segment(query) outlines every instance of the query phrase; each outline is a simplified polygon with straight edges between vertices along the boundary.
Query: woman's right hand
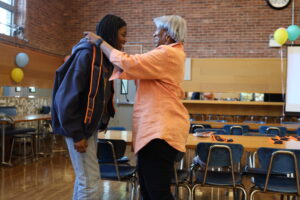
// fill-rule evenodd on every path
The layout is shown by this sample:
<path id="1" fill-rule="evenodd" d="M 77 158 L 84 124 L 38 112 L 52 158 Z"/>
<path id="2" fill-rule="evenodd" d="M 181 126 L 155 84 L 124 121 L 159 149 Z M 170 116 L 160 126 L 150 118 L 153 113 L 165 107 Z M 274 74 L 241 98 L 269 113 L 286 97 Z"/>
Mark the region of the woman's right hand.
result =
<path id="1" fill-rule="evenodd" d="M 81 153 L 85 153 L 88 146 L 87 140 L 85 139 L 83 139 L 79 141 L 75 143 L 74 142 L 74 147 L 77 152 Z"/>
<path id="2" fill-rule="evenodd" d="M 84 35 L 87 41 L 93 44 L 95 44 L 98 39 L 103 39 L 101 37 L 92 32 L 90 32 L 86 31 L 85 33 L 84 31 Z"/>

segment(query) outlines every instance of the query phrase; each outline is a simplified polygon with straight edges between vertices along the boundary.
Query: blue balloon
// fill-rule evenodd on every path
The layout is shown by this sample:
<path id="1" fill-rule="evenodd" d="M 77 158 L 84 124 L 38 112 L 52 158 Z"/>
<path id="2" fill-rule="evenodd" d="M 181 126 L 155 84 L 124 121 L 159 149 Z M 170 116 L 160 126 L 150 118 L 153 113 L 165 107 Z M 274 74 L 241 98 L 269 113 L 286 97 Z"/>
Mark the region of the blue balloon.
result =
<path id="1" fill-rule="evenodd" d="M 295 41 L 300 35 L 300 28 L 296 25 L 290 25 L 287 29 L 288 35 L 288 39 L 291 41 Z"/>
<path id="2" fill-rule="evenodd" d="M 29 62 L 29 58 L 27 54 L 25 53 L 18 53 L 16 57 L 16 62 L 17 66 L 22 67 L 22 68 L 26 66 Z"/>

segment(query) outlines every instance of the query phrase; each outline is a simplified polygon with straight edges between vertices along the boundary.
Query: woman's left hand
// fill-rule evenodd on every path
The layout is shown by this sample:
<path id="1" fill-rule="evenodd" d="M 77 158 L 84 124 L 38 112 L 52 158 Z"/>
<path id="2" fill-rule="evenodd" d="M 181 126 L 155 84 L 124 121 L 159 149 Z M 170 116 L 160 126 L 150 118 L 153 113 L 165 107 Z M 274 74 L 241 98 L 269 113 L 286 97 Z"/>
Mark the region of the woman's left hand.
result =
<path id="1" fill-rule="evenodd" d="M 88 41 L 93 44 L 95 44 L 98 39 L 103 39 L 101 37 L 92 32 L 84 32 L 84 35 L 87 40 Z"/>

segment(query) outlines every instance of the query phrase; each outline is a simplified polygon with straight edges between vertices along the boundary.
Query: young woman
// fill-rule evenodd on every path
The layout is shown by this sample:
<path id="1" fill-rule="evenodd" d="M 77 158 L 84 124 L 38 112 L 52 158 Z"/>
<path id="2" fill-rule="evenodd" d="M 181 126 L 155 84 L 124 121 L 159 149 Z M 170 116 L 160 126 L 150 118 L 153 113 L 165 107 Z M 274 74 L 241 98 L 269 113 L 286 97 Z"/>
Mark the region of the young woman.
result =
<path id="1" fill-rule="evenodd" d="M 114 116 L 113 99 L 113 81 L 108 80 L 113 71 L 113 66 L 106 56 L 100 55 L 96 56 L 96 48 L 84 39 L 73 47 L 72 54 L 68 60 L 57 70 L 53 94 L 52 115 L 53 133 L 64 135 L 68 147 L 70 156 L 76 177 L 74 187 L 73 200 L 96 200 L 100 199 L 99 181 L 100 182 L 99 166 L 96 155 L 97 147 L 97 133 L 99 128 L 105 130 L 110 118 Z M 119 17 L 112 15 L 107 15 L 97 24 L 97 34 L 103 38 L 114 48 L 121 50 L 126 41 L 126 22 Z"/>

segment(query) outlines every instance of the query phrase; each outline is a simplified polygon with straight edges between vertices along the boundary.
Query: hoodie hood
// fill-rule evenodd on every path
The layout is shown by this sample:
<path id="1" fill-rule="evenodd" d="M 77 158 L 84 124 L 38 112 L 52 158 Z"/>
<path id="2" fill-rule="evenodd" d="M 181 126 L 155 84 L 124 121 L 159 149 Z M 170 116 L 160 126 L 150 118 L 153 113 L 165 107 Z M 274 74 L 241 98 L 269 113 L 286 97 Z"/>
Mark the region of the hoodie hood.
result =
<path id="1" fill-rule="evenodd" d="M 74 46 L 73 46 L 72 50 L 72 54 L 76 53 L 78 50 L 87 49 L 93 50 L 92 49 L 92 44 L 91 44 L 84 38 L 82 39 Z"/>
<path id="2" fill-rule="evenodd" d="M 56 71 L 56 75 L 61 74 L 58 76 L 60 76 L 64 77 L 68 70 L 71 65 L 71 64 L 75 58 L 76 55 L 78 51 L 87 50 L 85 51 L 92 52 L 93 50 L 93 45 L 88 42 L 85 38 L 82 38 L 77 44 L 73 46 L 72 50 L 72 54 L 71 55 L 64 63 L 64 64 L 59 67 Z"/>

